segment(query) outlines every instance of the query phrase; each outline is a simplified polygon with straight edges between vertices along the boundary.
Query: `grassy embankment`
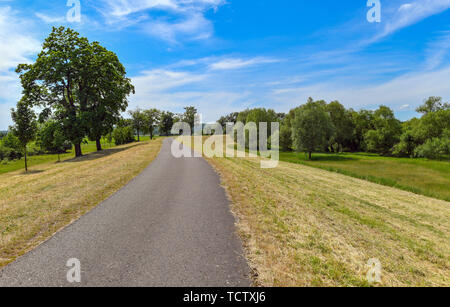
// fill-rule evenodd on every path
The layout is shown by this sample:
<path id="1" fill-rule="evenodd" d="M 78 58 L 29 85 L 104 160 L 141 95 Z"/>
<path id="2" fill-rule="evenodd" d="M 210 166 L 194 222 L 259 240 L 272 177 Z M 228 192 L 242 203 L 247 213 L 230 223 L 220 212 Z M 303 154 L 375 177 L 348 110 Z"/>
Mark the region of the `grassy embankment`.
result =
<path id="1" fill-rule="evenodd" d="M 283 162 L 275 169 L 260 169 L 259 158 L 214 158 L 208 160 L 221 175 L 223 183 L 233 201 L 232 210 L 238 218 L 238 229 L 244 243 L 247 258 L 257 274 L 255 283 L 266 286 L 367 286 L 368 259 L 377 258 L 382 262 L 382 286 L 450 286 L 450 203 L 328 171 L 299 164 Z"/>
<path id="2" fill-rule="evenodd" d="M 28 156 L 28 166 L 34 166 L 46 163 L 57 162 L 58 160 L 58 154 L 42 154 L 44 155 Z M 21 160 L 7 161 L 0 161 L 0 174 L 8 173 L 9 172 L 24 169 L 24 159 L 22 158 Z M 83 154 L 93 153 L 97 151 L 95 142 L 89 141 L 88 143 L 82 144 L 82 150 Z M 63 161 L 74 157 L 74 153 L 73 149 L 65 153 L 60 155 L 60 159 Z M 104 139 L 102 139 L 102 148 L 105 149 L 116 147 L 114 144 L 110 144 Z M 141 137 L 141 141 L 148 141 L 149 137 L 147 136 Z"/>
<path id="3" fill-rule="evenodd" d="M 304 154 L 300 154 L 292 152 L 282 152 L 280 155 L 280 161 L 302 164 L 370 181 L 376 183 L 397 188 L 415 193 L 440 199 L 450 201 L 450 162 L 422 159 L 383 157 L 373 154 L 360 153 L 354 154 L 347 153 L 341 154 L 314 154 L 313 161 L 307 160 Z"/>
<path id="4" fill-rule="evenodd" d="M 30 250 L 51 236 L 56 232 L 89 211 L 102 201 L 110 196 L 143 170 L 158 154 L 162 143 L 162 138 L 149 142 L 134 143 L 105 150 L 99 153 L 92 153 L 77 159 L 70 159 L 60 163 L 50 162 L 31 167 L 29 173 L 25 174 L 23 170 L 0 174 L 0 267 L 12 261 L 19 256 Z"/>

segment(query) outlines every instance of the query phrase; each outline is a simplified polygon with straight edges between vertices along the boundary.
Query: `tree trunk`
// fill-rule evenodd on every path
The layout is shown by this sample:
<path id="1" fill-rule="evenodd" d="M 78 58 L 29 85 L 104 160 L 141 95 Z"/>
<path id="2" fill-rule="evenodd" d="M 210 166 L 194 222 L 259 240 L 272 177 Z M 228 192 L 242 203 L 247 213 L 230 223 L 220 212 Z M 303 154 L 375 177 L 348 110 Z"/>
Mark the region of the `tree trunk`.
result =
<path id="1" fill-rule="evenodd" d="M 75 156 L 77 157 L 81 157 L 82 155 L 81 144 L 79 143 L 80 144 L 75 144 Z"/>
<path id="2" fill-rule="evenodd" d="M 102 151 L 101 140 L 99 139 L 97 139 L 96 142 L 97 151 Z"/>
<path id="3" fill-rule="evenodd" d="M 140 131 L 138 128 L 137 131 L 138 142 L 140 142 Z"/>
<path id="4" fill-rule="evenodd" d="M 309 160 L 312 160 L 312 152 L 309 152 Z"/>
<path id="5" fill-rule="evenodd" d="M 27 149 L 25 145 L 24 155 L 25 161 L 25 171 L 28 172 L 27 159 Z"/>
<path id="6" fill-rule="evenodd" d="M 153 140 L 153 130 L 154 129 L 150 128 L 150 140 Z"/>

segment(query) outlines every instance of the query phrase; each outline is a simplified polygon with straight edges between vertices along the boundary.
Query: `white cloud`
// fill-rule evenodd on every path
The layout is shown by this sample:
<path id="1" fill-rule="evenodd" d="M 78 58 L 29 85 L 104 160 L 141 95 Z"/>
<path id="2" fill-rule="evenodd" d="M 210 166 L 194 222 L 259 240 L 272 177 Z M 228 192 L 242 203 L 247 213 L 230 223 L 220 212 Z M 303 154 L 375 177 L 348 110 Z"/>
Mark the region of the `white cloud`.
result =
<path id="1" fill-rule="evenodd" d="M 440 37 L 428 44 L 428 48 L 426 52 L 427 59 L 425 65 L 427 70 L 432 70 L 439 67 L 444 61 L 448 55 L 450 50 L 450 31 L 445 31 L 440 33 Z"/>
<path id="2" fill-rule="evenodd" d="M 41 13 L 35 13 L 36 17 L 37 17 L 41 20 L 46 23 L 51 23 L 49 24 L 56 23 L 62 23 L 66 22 L 66 18 L 64 17 L 55 17 L 49 16 L 45 14 Z"/>
<path id="3" fill-rule="evenodd" d="M 258 58 L 254 58 L 247 60 L 245 60 L 237 58 L 230 58 L 226 59 L 213 63 L 208 67 L 213 70 L 230 70 L 248 67 L 263 64 L 279 62 L 279 60 L 268 58 L 260 57 L 256 57 Z"/>
<path id="4" fill-rule="evenodd" d="M 101 9 L 108 23 L 120 27 L 127 27 L 136 25 L 140 25 L 144 32 L 173 44 L 184 39 L 192 40 L 209 39 L 213 34 L 213 25 L 205 16 L 205 12 L 212 9 L 217 10 L 219 6 L 226 2 L 223 0 L 123 0 L 119 1 L 115 0 L 102 0 L 103 5 Z M 151 12 L 163 12 L 163 14 L 157 14 L 151 15 Z"/>
<path id="5" fill-rule="evenodd" d="M 18 77 L 14 70 L 19 63 L 30 63 L 30 57 L 36 54 L 40 48 L 40 43 L 30 35 L 28 34 L 30 25 L 25 21 L 16 17 L 15 12 L 9 7 L 0 7 L 0 129 L 6 129 L 11 124 L 10 111 L 20 97 L 21 90 Z"/>
<path id="6" fill-rule="evenodd" d="M 129 108 L 133 109 L 137 107 L 146 108 L 157 108 L 174 112 L 182 112 L 184 106 L 195 106 L 203 115 L 206 122 L 216 121 L 220 116 L 241 109 L 249 103 L 250 92 L 243 92 L 226 90 L 219 86 L 215 79 L 217 76 L 209 74 L 201 74 L 183 71 L 176 71 L 164 69 L 157 69 L 143 72 L 138 76 L 131 79 L 136 88 L 136 95 L 131 96 Z"/>
<path id="7" fill-rule="evenodd" d="M 373 42 L 387 36 L 401 29 L 412 25 L 431 16 L 441 13 L 450 8 L 450 0 L 416 0 L 401 5 L 395 10 L 383 10 L 383 20 L 387 20 L 382 31 L 373 38 Z"/>
<path id="8" fill-rule="evenodd" d="M 399 110 L 406 110 L 411 108 L 412 107 L 408 104 L 406 104 L 401 106 L 400 106 Z"/>
<path id="9" fill-rule="evenodd" d="M 336 82 L 319 83 L 302 87 L 280 88 L 273 90 L 269 98 L 281 103 L 286 111 L 290 108 L 303 103 L 310 96 L 316 99 L 324 99 L 328 101 L 338 100 L 348 107 L 359 108 L 364 108 L 376 107 L 382 104 L 389 106 L 398 111 L 414 108 L 422 103 L 422 100 L 430 96 L 443 96 L 447 101 L 450 97 L 450 88 L 447 81 L 450 80 L 450 66 L 440 70 L 434 71 L 424 71 L 406 74 L 386 82 L 377 84 L 370 84 L 355 87 L 348 83 Z"/>

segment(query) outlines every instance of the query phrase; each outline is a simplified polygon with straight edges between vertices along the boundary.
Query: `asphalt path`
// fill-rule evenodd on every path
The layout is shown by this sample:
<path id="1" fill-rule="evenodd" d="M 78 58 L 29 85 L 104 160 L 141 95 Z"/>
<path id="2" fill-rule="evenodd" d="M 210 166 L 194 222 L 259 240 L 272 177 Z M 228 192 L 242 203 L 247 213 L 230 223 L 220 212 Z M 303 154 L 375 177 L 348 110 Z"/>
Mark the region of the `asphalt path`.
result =
<path id="1" fill-rule="evenodd" d="M 9 286 L 86 286 L 90 287 L 117 286 L 158 286 L 219 287 L 250 286 L 249 268 L 243 254 L 241 243 L 236 233 L 235 220 L 230 211 L 230 205 L 225 192 L 220 183 L 220 178 L 203 158 L 174 158 L 171 153 L 172 139 L 165 139 L 159 156 L 143 172 L 115 194 L 84 216 L 32 251 L 21 257 L 0 271 L 0 287 Z M 76 267 L 67 265 L 68 259 L 79 259 L 81 282 L 70 283 L 67 278 L 68 271 Z"/>

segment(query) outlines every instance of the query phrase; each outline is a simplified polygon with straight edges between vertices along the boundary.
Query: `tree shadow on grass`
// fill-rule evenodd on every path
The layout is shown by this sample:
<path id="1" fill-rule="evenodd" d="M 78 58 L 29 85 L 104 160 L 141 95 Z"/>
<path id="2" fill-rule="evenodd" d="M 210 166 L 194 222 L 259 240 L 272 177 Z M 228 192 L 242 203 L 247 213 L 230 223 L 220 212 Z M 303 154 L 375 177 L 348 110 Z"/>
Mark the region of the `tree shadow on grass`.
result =
<path id="1" fill-rule="evenodd" d="M 20 175 L 28 175 L 39 174 L 44 172 L 44 170 L 30 170 L 29 168 L 28 172 L 24 172 L 26 171 L 24 169 L 23 171 L 18 174 Z"/>
<path id="2" fill-rule="evenodd" d="M 137 143 L 127 147 L 105 149 L 99 152 L 95 152 L 89 153 L 81 157 L 74 158 L 67 160 L 66 160 L 61 163 L 76 163 L 80 162 L 91 161 L 99 159 L 115 154 L 125 151 L 129 150 L 138 146 L 142 146 L 146 143 Z"/>

